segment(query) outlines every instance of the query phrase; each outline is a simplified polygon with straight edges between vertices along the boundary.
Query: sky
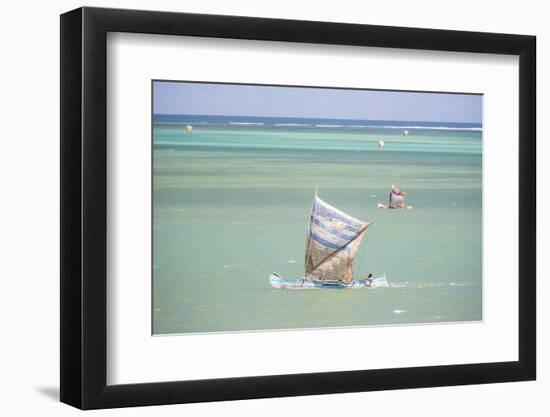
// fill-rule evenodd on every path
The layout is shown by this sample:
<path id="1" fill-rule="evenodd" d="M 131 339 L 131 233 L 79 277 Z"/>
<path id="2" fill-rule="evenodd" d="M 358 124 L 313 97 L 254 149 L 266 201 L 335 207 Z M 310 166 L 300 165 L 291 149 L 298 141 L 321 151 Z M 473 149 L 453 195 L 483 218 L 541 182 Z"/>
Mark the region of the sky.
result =
<path id="1" fill-rule="evenodd" d="M 153 114 L 217 115 L 236 116 L 291 117 L 372 120 L 420 121 L 482 123 L 482 95 L 362 90 L 246 85 L 154 81 L 153 86 Z"/>

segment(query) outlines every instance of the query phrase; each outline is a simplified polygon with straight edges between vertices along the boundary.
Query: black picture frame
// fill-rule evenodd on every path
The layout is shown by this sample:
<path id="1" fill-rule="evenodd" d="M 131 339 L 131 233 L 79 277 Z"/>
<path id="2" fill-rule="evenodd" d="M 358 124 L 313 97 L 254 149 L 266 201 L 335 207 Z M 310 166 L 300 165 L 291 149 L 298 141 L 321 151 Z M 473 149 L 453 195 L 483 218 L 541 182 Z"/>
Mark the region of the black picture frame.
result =
<path id="1" fill-rule="evenodd" d="M 532 380 L 536 379 L 536 204 L 536 38 L 532 36 L 320 22 L 83 7 L 61 15 L 61 311 L 61 401 L 82 409 L 90 409 L 322 394 Z M 120 385 L 107 385 L 107 121 L 106 101 L 107 95 L 106 49 L 108 32 L 120 32 L 276 41 L 500 54 L 519 56 L 519 278 L 519 361 L 506 362 L 264 376 Z"/>

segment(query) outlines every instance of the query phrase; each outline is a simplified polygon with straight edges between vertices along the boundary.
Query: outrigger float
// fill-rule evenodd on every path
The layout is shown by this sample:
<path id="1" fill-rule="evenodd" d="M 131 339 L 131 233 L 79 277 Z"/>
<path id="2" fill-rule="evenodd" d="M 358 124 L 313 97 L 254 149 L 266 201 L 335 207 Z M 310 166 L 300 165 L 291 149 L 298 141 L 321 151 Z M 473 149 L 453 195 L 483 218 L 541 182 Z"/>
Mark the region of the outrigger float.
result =
<path id="1" fill-rule="evenodd" d="M 353 279 L 353 264 L 354 258 L 370 224 L 366 222 L 353 217 L 339 210 L 320 199 L 316 192 L 311 211 L 306 243 L 305 270 L 304 277 L 297 279 L 287 279 L 273 272 L 269 278 L 271 286 L 278 289 L 354 289 L 387 287 L 392 286 L 385 275 L 370 279 Z"/>
<path id="2" fill-rule="evenodd" d="M 281 277 L 275 273 L 270 274 L 270 283 L 274 288 L 283 289 L 353 289 L 370 288 L 389 287 L 390 283 L 385 276 L 375 277 L 370 283 L 366 280 L 352 280 L 348 281 L 330 280 L 320 280 L 304 278 L 300 279 L 288 279 Z"/>

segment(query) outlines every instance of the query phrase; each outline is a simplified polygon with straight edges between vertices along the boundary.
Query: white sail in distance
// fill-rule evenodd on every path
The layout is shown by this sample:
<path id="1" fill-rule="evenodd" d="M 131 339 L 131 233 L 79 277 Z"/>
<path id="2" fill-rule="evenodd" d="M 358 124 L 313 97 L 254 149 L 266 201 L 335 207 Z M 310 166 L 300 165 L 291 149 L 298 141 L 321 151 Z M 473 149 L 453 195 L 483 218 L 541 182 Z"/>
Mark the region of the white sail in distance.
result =
<path id="1" fill-rule="evenodd" d="M 353 261 L 362 240 L 370 223 L 355 218 L 337 209 L 315 196 L 311 212 L 306 242 L 305 275 L 324 280 L 339 280 L 348 281 L 353 279 Z"/>

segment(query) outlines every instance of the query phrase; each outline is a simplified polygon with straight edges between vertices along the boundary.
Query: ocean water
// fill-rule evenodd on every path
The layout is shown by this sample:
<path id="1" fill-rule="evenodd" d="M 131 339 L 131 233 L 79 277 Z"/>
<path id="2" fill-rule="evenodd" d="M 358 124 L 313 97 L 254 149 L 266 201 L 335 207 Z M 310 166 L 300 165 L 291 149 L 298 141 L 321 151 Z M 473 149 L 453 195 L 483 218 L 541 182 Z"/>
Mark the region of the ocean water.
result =
<path id="1" fill-rule="evenodd" d="M 154 115 L 153 123 L 153 334 L 247 331 L 445 322 L 482 320 L 482 129 L 478 124 L 274 118 Z M 355 276 L 386 274 L 394 286 L 382 289 L 285 291 L 271 288 L 267 278 L 272 271 L 289 278 L 302 278 L 307 220 L 316 186 L 322 199 L 353 216 L 372 223 L 355 260 Z M 411 210 L 377 210 L 377 203 L 387 203 L 390 184 L 395 184 L 408 192 L 407 203 L 415 207 Z M 377 151 L 377 140 L 385 140 L 385 151 Z M 185 134 L 184 125 L 193 125 L 193 134 Z M 410 132 L 408 138 L 402 135 L 404 128 Z"/>

